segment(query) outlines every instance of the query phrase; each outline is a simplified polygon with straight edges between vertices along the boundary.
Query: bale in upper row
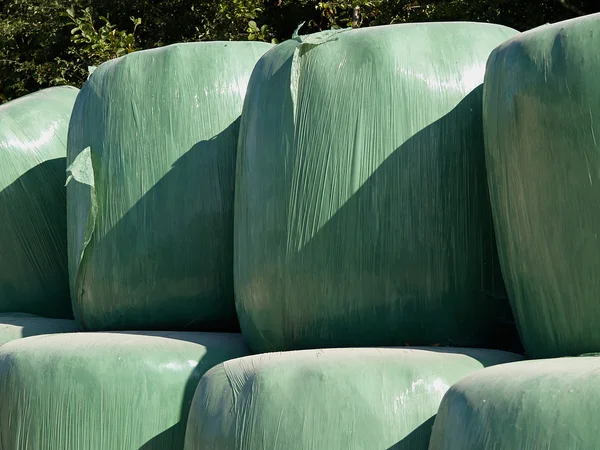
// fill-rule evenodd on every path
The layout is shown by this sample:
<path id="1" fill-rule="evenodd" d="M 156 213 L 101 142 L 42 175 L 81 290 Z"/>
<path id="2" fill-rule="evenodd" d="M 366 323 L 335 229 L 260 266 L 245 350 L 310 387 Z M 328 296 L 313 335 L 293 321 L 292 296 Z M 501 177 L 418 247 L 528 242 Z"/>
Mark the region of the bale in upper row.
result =
<path id="1" fill-rule="evenodd" d="M 531 30 L 501 45 L 491 55 L 486 73 L 484 99 L 484 122 L 489 181 L 501 263 L 516 320 L 524 346 L 530 356 L 543 357 L 574 355 L 598 350 L 600 346 L 600 278 L 597 273 L 600 262 L 600 208 L 597 203 L 600 196 L 600 86 L 597 75 L 600 69 L 600 13 Z"/>
<path id="2" fill-rule="evenodd" d="M 79 90 L 72 87 L 54 87 L 31 94 L 0 106 L 0 312 L 20 312 L 56 318 L 72 318 L 67 269 L 67 247 L 65 181 L 65 164 L 68 122 Z"/>
<path id="3" fill-rule="evenodd" d="M 250 81 L 241 124 L 237 163 L 234 247 L 236 305 L 243 333 L 254 352 L 327 346 L 418 344 L 489 345 L 499 318 L 510 316 L 497 263 L 485 171 L 481 109 L 482 85 L 486 60 L 493 48 L 518 32 L 501 26 L 470 23 L 441 23 L 433 24 L 410 24 L 328 32 L 292 39 L 271 50 L 257 64 Z"/>
<path id="4" fill-rule="evenodd" d="M 182 44 L 135 53 L 103 64 L 97 68 L 83 87 L 75 105 L 68 138 L 68 161 L 73 179 L 68 184 L 69 269 L 74 312 L 86 329 L 230 329 L 236 326 L 233 292 L 233 206 L 235 159 L 240 115 L 249 77 L 255 62 L 272 46 L 261 43 L 214 43 Z"/>

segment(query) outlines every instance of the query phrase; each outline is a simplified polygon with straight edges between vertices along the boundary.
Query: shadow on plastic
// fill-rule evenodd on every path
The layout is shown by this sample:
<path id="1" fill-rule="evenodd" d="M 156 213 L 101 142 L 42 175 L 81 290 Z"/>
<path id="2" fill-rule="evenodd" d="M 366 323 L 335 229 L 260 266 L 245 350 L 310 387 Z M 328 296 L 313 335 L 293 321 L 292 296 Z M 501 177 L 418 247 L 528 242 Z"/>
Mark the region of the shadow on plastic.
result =
<path id="1" fill-rule="evenodd" d="M 174 163 L 170 171 L 165 175 L 103 236 L 93 246 L 89 264 L 98 263 L 95 273 L 102 273 L 102 286 L 92 279 L 92 285 L 86 289 L 91 295 L 78 307 L 92 312 L 80 316 L 87 331 L 128 329 L 239 332 L 235 310 L 233 288 L 233 208 L 236 149 L 239 126 L 239 117 L 220 133 L 211 139 L 198 142 Z M 114 302 L 101 302 L 101 296 L 115 298 Z M 120 304 L 130 305 L 125 309 L 113 306 Z M 102 256 L 94 256 L 94 249 L 102 252 Z M 120 270 L 111 270 L 114 265 Z"/>
<path id="2" fill-rule="evenodd" d="M 0 192 L 0 312 L 16 311 L 54 318 L 72 318 L 68 279 L 67 262 L 66 194 L 64 186 L 64 175 L 67 159 L 63 157 L 44 161 L 29 170 Z"/>
<path id="3" fill-rule="evenodd" d="M 158 434 L 141 446 L 138 450 L 163 450 L 167 449 L 180 450 L 184 448 L 185 433 L 191 404 L 197 387 L 202 376 L 210 369 L 225 360 L 242 356 L 242 350 L 248 352 L 240 337 L 239 346 L 234 344 L 229 348 L 230 354 L 224 358 L 222 353 L 214 347 L 218 344 L 218 339 L 209 345 L 210 341 L 199 340 L 197 333 L 175 332 L 133 331 L 125 332 L 111 332 L 111 334 L 117 334 L 151 336 L 205 345 L 206 352 L 191 373 L 186 383 L 183 396 L 181 401 L 180 418 L 177 423 Z M 227 336 L 225 332 L 216 335 Z"/>
<path id="4" fill-rule="evenodd" d="M 421 449 L 428 450 L 432 429 L 436 416 L 434 415 L 415 429 L 408 435 L 400 441 L 386 450 L 416 450 Z"/>
<path id="5" fill-rule="evenodd" d="M 328 220 L 296 250 L 280 247 L 277 254 L 252 259 L 254 266 L 238 288 L 238 294 L 259 298 L 271 297 L 269 308 L 246 310 L 242 301 L 238 301 L 238 311 L 243 331 L 254 352 L 327 347 L 410 345 L 472 346 L 518 351 L 520 346 L 500 272 L 488 193 L 483 146 L 482 111 L 482 89 L 481 85 L 472 91 L 449 113 L 417 132 L 393 152 Z M 285 242 L 302 234 L 303 221 L 291 223 L 287 218 L 306 216 L 302 210 L 282 212 L 276 223 L 269 224 L 277 242 Z M 293 308 L 294 320 L 274 322 L 273 317 L 285 316 Z M 279 298 L 286 298 L 279 311 L 271 307 Z M 256 284 L 258 279 L 266 291 L 243 284 Z M 300 183 L 307 184 L 313 180 L 302 176 Z M 365 310 L 365 295 L 372 299 Z M 250 293 L 242 293 L 243 289 L 255 289 Z M 303 208 L 294 203 L 289 208 Z M 385 221 L 379 211 L 385 211 Z"/>
<path id="6" fill-rule="evenodd" d="M 55 319 L 37 316 L 25 313 L 13 312 L 8 313 L 0 313 L 0 346 L 13 340 L 40 335 L 77 332 L 81 330 L 76 321 L 69 319 Z"/>
<path id="7" fill-rule="evenodd" d="M 158 434 L 139 448 L 139 450 L 166 450 L 164 449 L 181 450 L 184 448 L 185 434 L 190 408 L 195 391 L 203 374 L 211 368 L 199 363 L 189 378 L 185 388 L 184 395 L 182 401 L 180 419 L 178 423 Z M 209 350 L 207 348 L 207 355 Z"/>

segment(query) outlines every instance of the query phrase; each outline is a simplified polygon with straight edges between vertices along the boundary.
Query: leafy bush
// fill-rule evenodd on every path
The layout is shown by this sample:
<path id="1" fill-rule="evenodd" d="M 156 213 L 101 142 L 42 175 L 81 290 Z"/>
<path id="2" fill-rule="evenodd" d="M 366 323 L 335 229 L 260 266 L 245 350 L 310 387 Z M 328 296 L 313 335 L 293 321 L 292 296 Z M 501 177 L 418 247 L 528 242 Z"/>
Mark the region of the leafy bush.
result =
<path id="1" fill-rule="evenodd" d="M 402 22 L 464 20 L 498 23 L 522 30 L 600 10 L 597 0 L 455 0 L 333 0 L 326 1 L 308 0 L 78 0 L 72 5 L 72 0 L 2 0 L 0 4 L 0 103 L 45 87 L 60 84 L 81 85 L 87 75 L 87 67 L 140 48 L 151 48 L 178 42 L 209 40 L 258 40 L 278 42 L 289 38 L 300 23 L 306 22 L 301 33 L 351 26 L 362 27 Z"/>
<path id="2" fill-rule="evenodd" d="M 66 59 L 68 56 L 65 51 L 70 44 L 69 35 L 62 32 L 63 22 L 62 14 L 69 5 L 64 1 L 32 0 L 8 0 L 0 4 L 0 101 L 6 101 L 38 89 L 72 79 L 71 71 L 73 67 Z"/>
<path id="3" fill-rule="evenodd" d="M 78 70 L 81 76 L 85 76 L 85 67 L 101 64 L 105 61 L 122 56 L 137 50 L 135 35 L 137 28 L 141 23 L 141 18 L 129 17 L 133 24 L 133 32 L 121 31 L 109 21 L 108 17 L 99 16 L 99 20 L 105 23 L 99 27 L 95 24 L 92 7 L 80 8 L 71 5 L 66 11 L 66 15 L 75 27 L 71 29 L 72 41 L 73 45 L 67 49 L 67 53 L 72 56 L 71 61 L 76 65 L 74 70 Z"/>
<path id="4" fill-rule="evenodd" d="M 59 0 L 9 0 L 0 10 L 0 101 L 6 101 L 49 86 L 67 84 L 80 86 L 87 76 L 88 66 L 97 64 L 137 49 L 134 32 L 142 20 L 133 18 L 133 33 L 118 30 L 106 17 L 95 17 L 92 8 L 75 5 Z M 97 26 L 98 19 L 105 24 Z"/>

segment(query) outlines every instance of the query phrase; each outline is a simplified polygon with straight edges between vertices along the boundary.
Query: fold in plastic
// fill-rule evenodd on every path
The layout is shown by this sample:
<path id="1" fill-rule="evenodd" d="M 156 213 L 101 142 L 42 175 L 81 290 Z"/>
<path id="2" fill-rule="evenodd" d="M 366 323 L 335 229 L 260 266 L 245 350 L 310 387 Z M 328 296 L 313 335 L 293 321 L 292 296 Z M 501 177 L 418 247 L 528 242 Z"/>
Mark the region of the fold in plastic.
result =
<path id="1" fill-rule="evenodd" d="M 67 267 L 67 239 L 65 177 L 67 132 L 69 121 L 78 90 L 72 87 L 55 87 L 33 93 L 0 106 L 0 312 L 21 312 L 55 318 L 72 318 Z"/>
<path id="2" fill-rule="evenodd" d="M 600 357 L 581 357 L 521 362 L 493 367 L 468 376 L 451 387 L 442 401 L 433 429 L 429 450 L 536 450 L 540 449 L 557 450 L 596 450 L 600 441 L 600 430 L 598 426 L 598 413 L 600 373 Z"/>
<path id="3" fill-rule="evenodd" d="M 502 44 L 491 54 L 486 73 L 484 95 L 484 118 L 488 175 L 501 265 L 518 328 L 527 354 L 532 357 L 570 356 L 598 350 L 600 346 L 600 280 L 597 269 L 600 264 L 600 150 L 600 85 L 597 80 L 600 69 L 600 13 L 531 30 Z"/>
<path id="4" fill-rule="evenodd" d="M 77 100 L 69 130 L 68 148 L 69 182 L 67 186 L 69 231 L 69 269 L 74 313 L 87 330 L 154 329 L 225 331 L 237 328 L 233 292 L 233 203 L 236 150 L 240 116 L 249 77 L 256 61 L 273 46 L 264 43 L 212 42 L 180 44 L 138 52 L 105 63 L 96 68 L 85 83 Z"/>
<path id="5" fill-rule="evenodd" d="M 239 334 L 156 332 L 123 332 L 119 333 L 81 333 L 31 337 L 11 342 L 0 347 L 0 434 L 3 449 L 8 450 L 175 450 L 182 449 L 188 411 L 197 383 L 206 370 L 223 361 L 249 354 Z"/>
<path id="6" fill-rule="evenodd" d="M 501 26 L 470 23 L 398 24 L 357 30 L 339 30 L 295 38 L 277 46 L 260 59 L 250 80 L 240 128 L 236 182 L 234 248 L 236 305 L 243 333 L 254 352 L 307 348 L 414 344 L 433 345 L 492 346 L 493 335 L 501 319 L 511 316 L 497 261 L 486 180 L 481 111 L 481 92 L 486 60 L 493 48 L 518 32 Z"/>
<path id="7" fill-rule="evenodd" d="M 250 449 L 301 450 L 427 449 L 433 420 L 443 395 L 450 386 L 464 376 L 487 366 L 521 359 L 519 355 L 491 350 L 418 348 L 365 348 L 361 349 L 329 349 L 263 354 L 231 360 L 218 365 L 206 373 L 199 383 L 190 409 L 184 450 L 246 450 Z"/>

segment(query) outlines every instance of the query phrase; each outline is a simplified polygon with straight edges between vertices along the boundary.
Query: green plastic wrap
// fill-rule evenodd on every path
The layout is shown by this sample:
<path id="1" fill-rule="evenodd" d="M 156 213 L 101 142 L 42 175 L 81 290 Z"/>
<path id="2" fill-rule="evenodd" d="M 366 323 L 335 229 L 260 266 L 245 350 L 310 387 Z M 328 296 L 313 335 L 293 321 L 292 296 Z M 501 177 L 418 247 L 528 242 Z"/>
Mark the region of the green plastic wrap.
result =
<path id="1" fill-rule="evenodd" d="M 429 450 L 598 450 L 600 441 L 600 429 L 598 425 L 598 413 L 600 373 L 600 357 L 581 357 L 519 362 L 493 367 L 468 376 L 451 387 L 442 401 L 433 429 Z"/>
<path id="2" fill-rule="evenodd" d="M 298 37 L 277 46 L 258 62 L 249 84 L 240 131 L 237 167 L 234 242 L 234 269 L 237 309 L 243 334 L 254 352 L 324 347 L 395 345 L 421 345 L 488 346 L 498 321 L 511 315 L 505 298 L 497 259 L 486 181 L 481 110 L 481 92 L 486 60 L 494 47 L 518 32 L 501 26 L 470 23 L 398 24 L 357 30 L 340 30 Z"/>
<path id="3" fill-rule="evenodd" d="M 600 228 L 600 153 L 598 145 L 600 134 L 600 86 L 597 75 L 600 68 L 600 14 L 541 27 L 525 33 L 499 46 L 490 57 L 485 78 L 484 119 L 488 175 L 500 260 L 515 318 L 527 354 L 532 357 L 572 356 L 598 350 L 600 346 L 600 279 L 597 272 L 600 262 L 600 242 L 598 232 Z"/>
<path id="4" fill-rule="evenodd" d="M 185 450 L 241 450 L 260 449 L 283 450 L 363 450 L 380 449 L 413 450 L 427 449 L 432 425 L 441 400 L 448 387 L 466 375 L 487 366 L 522 359 L 517 355 L 493 350 L 416 348 L 363 348 L 359 349 L 327 349 L 265 354 L 231 360 L 212 368 L 200 381 L 191 406 L 186 433 Z"/>
<path id="5" fill-rule="evenodd" d="M 74 313 L 87 330 L 152 329 L 223 331 L 238 329 L 233 296 L 233 205 L 236 150 L 240 116 L 248 80 L 256 61 L 272 46 L 264 43 L 213 42 L 180 44 L 135 53 L 104 63 L 93 71 L 78 97 L 70 126 L 68 145 L 69 182 L 67 187 L 69 240 L 69 269 Z"/>
<path id="6" fill-rule="evenodd" d="M 6 314 L 0 314 L 0 345 L 15 340 L 31 336 L 52 334 L 74 332 L 80 331 L 80 328 L 76 321 L 65 319 L 54 319 L 42 317 L 21 313 L 10 313 Z"/>
<path id="7" fill-rule="evenodd" d="M 21 312 L 56 318 L 72 318 L 67 267 L 67 240 L 65 182 L 65 164 L 68 123 L 78 90 L 72 87 L 54 87 L 37 92 L 4 104 L 0 106 L 0 312 Z"/>
<path id="8" fill-rule="evenodd" d="M 0 347 L 0 447 L 4 450 L 179 450 L 183 448 L 185 429 L 189 407 L 199 380 L 208 369 L 228 359 L 247 355 L 247 349 L 240 334 L 175 332 L 124 332 L 120 333 L 82 333 L 32 337 L 11 342 Z"/>

